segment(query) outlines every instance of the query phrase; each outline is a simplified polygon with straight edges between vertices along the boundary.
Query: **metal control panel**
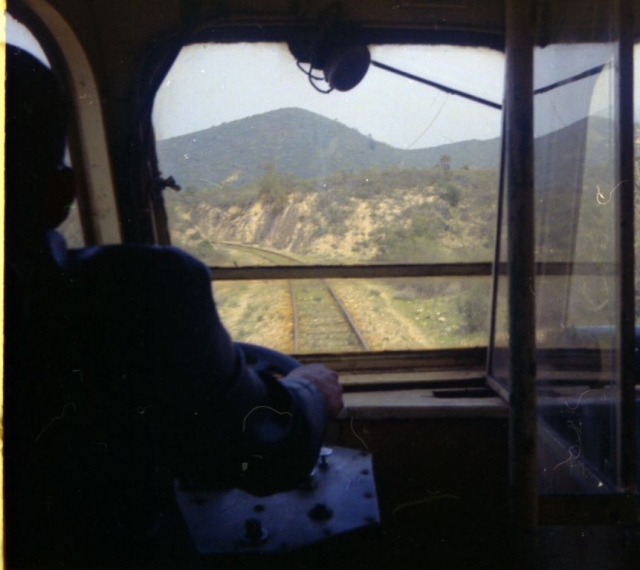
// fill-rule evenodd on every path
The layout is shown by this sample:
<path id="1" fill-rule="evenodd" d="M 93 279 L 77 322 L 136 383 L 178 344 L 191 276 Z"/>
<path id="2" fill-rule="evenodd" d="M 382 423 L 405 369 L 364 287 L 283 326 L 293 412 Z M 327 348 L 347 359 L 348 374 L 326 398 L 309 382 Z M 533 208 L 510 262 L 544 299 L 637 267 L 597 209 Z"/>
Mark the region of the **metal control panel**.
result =
<path id="1" fill-rule="evenodd" d="M 349 531 L 380 524 L 379 512 L 370 453 L 344 448 L 323 448 L 316 467 L 307 480 L 298 489 L 265 497 L 256 497 L 240 490 L 194 492 L 177 489 L 176 493 L 179 506 L 198 552 L 202 554 L 273 553 L 292 551 Z"/>

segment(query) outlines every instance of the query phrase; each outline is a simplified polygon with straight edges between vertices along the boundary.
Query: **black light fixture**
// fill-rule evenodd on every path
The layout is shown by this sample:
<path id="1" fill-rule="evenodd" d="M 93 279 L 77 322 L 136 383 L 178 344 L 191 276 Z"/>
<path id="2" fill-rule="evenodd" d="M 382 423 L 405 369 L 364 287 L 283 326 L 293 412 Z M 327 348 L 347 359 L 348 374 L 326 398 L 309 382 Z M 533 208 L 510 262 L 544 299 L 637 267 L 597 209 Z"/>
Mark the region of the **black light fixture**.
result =
<path id="1" fill-rule="evenodd" d="M 371 60 L 369 48 L 360 41 L 358 27 L 340 21 L 339 11 L 335 10 L 330 13 L 325 14 L 325 22 L 309 41 L 289 42 L 289 49 L 296 59 L 298 67 L 308 76 L 310 82 L 315 89 L 324 93 L 328 93 L 335 89 L 339 91 L 347 91 L 359 84 L 367 73 Z"/>
<path id="2" fill-rule="evenodd" d="M 371 60 L 369 49 L 363 45 L 355 43 L 351 44 L 338 44 L 332 47 L 325 60 L 322 68 L 325 80 L 331 88 L 340 91 L 346 91 L 350 90 L 360 83 L 366 74 L 368 70 Z"/>

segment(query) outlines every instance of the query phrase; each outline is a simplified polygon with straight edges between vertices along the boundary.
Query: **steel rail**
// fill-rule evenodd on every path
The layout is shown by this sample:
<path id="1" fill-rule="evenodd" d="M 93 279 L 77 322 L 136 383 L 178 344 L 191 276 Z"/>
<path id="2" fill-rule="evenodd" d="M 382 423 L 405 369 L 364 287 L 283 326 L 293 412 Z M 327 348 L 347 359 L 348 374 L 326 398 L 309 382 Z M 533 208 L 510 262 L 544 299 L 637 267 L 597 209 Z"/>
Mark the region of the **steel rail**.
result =
<path id="1" fill-rule="evenodd" d="M 331 298 L 335 303 L 339 314 L 344 320 L 351 333 L 353 334 L 363 350 L 368 351 L 369 349 L 368 344 L 341 300 L 339 296 L 327 281 L 322 278 L 316 278 L 328 292 Z M 290 298 L 292 313 L 292 330 L 293 352 L 296 353 L 300 350 L 300 337 L 299 314 L 298 306 L 299 301 L 293 284 L 294 280 L 290 278 L 289 283 Z M 218 242 L 228 247 L 246 249 L 250 250 L 257 256 L 268 261 L 272 262 L 274 258 L 280 258 L 300 264 L 299 260 L 286 254 L 265 249 L 258 246 L 228 242 Z"/>
<path id="2" fill-rule="evenodd" d="M 335 301 L 345 319 L 361 345 L 364 351 L 368 351 L 369 349 L 368 344 L 361 333 L 344 305 L 335 291 L 326 281 L 322 280 L 324 284 L 327 288 L 330 294 Z"/>

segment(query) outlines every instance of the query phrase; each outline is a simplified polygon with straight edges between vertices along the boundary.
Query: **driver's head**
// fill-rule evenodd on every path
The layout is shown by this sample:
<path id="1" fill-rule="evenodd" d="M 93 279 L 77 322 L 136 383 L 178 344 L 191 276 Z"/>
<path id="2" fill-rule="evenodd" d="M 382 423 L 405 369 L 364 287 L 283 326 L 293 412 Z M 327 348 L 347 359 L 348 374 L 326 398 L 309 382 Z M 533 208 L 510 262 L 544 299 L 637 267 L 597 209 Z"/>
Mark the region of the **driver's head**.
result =
<path id="1" fill-rule="evenodd" d="M 6 167 L 5 180 L 7 229 L 19 228 L 21 233 L 51 229 L 62 221 L 73 197 L 73 182 L 69 170 L 62 167 L 66 141 L 67 105 L 57 80 L 52 71 L 30 54 L 16 47 L 6 45 L 6 86 L 5 151 Z"/>

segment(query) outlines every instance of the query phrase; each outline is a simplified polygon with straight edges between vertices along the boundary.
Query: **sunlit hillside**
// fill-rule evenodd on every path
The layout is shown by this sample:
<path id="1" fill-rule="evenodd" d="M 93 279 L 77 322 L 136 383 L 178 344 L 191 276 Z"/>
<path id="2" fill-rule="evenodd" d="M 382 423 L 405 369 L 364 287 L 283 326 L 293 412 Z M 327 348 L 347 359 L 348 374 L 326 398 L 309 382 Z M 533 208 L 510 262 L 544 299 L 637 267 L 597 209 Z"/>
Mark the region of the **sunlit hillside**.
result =
<path id="1" fill-rule="evenodd" d="M 301 179 L 276 172 L 271 166 L 266 167 L 257 183 L 240 188 L 228 186 L 203 190 L 188 190 L 166 195 L 173 242 L 213 265 L 226 265 L 238 261 L 225 259 L 215 243 L 224 241 L 259 245 L 291 253 L 313 261 L 336 262 L 380 262 L 401 263 L 491 260 L 495 230 L 495 215 L 498 179 L 495 171 L 462 169 L 453 172 L 444 161 L 436 167 L 424 170 L 370 169 L 358 175 L 347 175 L 343 171 L 323 180 Z"/>

